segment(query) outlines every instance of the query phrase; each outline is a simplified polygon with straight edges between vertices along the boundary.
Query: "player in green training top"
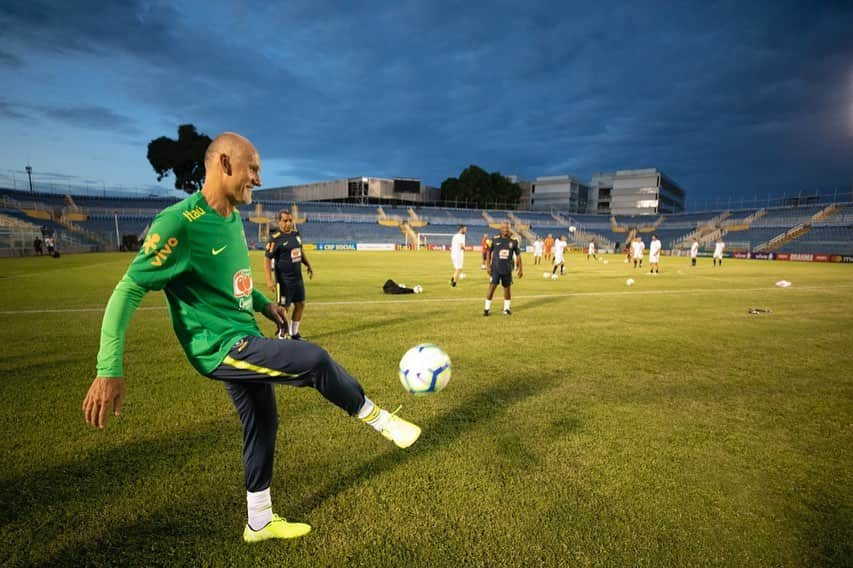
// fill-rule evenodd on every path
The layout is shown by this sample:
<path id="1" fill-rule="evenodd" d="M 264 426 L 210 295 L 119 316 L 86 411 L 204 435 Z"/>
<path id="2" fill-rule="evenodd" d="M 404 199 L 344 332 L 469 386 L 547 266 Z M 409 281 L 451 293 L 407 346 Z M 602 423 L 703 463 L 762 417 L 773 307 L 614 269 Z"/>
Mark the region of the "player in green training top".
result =
<path id="1" fill-rule="evenodd" d="M 222 381 L 236 408 L 243 426 L 243 457 L 249 519 L 242 535 L 246 542 L 302 536 L 311 530 L 307 523 L 291 523 L 272 513 L 270 488 L 278 422 L 274 383 L 314 387 L 329 401 L 372 426 L 399 447 L 408 447 L 419 437 L 421 428 L 385 411 L 365 397 L 361 385 L 317 345 L 304 341 L 282 341 L 263 337 L 252 312 L 259 312 L 281 325 L 287 325 L 284 309 L 254 289 L 243 225 L 236 206 L 251 203 L 253 187 L 260 186 L 260 157 L 251 142 L 235 133 L 223 133 L 210 144 L 205 155 L 206 177 L 201 191 L 160 212 L 151 224 L 144 245 L 115 289 L 107 305 L 102 325 L 96 375 L 83 402 L 84 417 L 92 426 L 104 429 L 110 409 L 118 416 L 124 399 L 123 354 L 126 327 L 146 292 L 163 289 L 167 299 L 173 327 L 191 365 L 203 375 Z"/>
<path id="2" fill-rule="evenodd" d="M 303 250 L 301 236 L 294 226 L 292 214 L 287 210 L 281 210 L 278 215 L 279 230 L 272 232 L 266 246 L 264 263 L 267 286 L 276 296 L 276 301 L 286 309 L 293 305 L 289 331 L 281 327 L 277 333 L 279 338 L 289 337 L 296 340 L 302 339 L 299 330 L 305 306 L 305 289 L 302 274 L 302 265 L 306 268 L 309 278 L 313 278 L 313 270 L 309 261 Z"/>
<path id="3" fill-rule="evenodd" d="M 511 315 L 511 296 L 512 274 L 515 264 L 517 264 L 517 271 L 519 279 L 523 277 L 522 260 L 521 261 L 519 242 L 512 236 L 508 222 L 502 222 L 500 234 L 487 241 L 487 268 L 490 278 L 490 282 L 484 306 L 484 316 L 489 316 L 491 303 L 496 288 L 499 282 L 504 287 L 504 315 Z"/>

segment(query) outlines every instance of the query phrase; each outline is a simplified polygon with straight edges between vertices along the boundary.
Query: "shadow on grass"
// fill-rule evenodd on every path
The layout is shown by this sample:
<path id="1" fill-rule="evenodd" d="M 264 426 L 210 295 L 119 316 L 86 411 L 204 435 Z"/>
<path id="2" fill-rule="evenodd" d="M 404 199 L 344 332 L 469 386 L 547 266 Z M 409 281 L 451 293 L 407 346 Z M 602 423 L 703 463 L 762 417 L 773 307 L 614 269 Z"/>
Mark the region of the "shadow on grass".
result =
<path id="1" fill-rule="evenodd" d="M 411 459 L 435 453 L 449 445 L 467 431 L 493 420 L 504 413 L 514 404 L 544 392 L 560 383 L 557 375 L 549 375 L 536 382 L 527 382 L 520 384 L 509 377 L 504 377 L 501 388 L 491 388 L 479 392 L 465 399 L 461 403 L 421 425 L 423 434 L 416 444 L 405 450 L 395 449 L 366 462 L 350 473 L 339 478 L 325 487 L 316 488 L 311 497 L 300 504 L 299 509 L 306 514 L 322 505 L 326 501 L 353 486 Z"/>
<path id="2" fill-rule="evenodd" d="M 97 450 L 82 460 L 4 481 L 0 493 L 3 510 L 0 517 L 8 535 L 9 523 L 27 524 L 42 512 L 45 501 L 61 511 L 66 503 L 78 507 L 87 502 L 95 512 L 109 506 L 111 497 L 122 495 L 125 487 L 138 478 L 178 470 L 200 453 L 208 454 L 224 444 L 223 437 L 229 436 L 234 422 L 231 418 L 212 422 L 200 431 L 188 432 L 166 439 L 140 441 L 117 448 Z M 100 559 L 109 563 L 134 564 L 157 564 L 167 559 L 185 562 L 216 539 L 193 503 L 171 503 L 168 510 L 156 510 L 130 523 L 108 527 L 94 540 L 72 543 L 57 550 L 39 546 L 41 558 L 32 559 L 45 565 L 95 563 Z M 516 403 L 543 393 L 559 383 L 559 377 L 554 374 L 535 382 L 519 384 L 506 376 L 502 382 L 503 386 L 480 391 L 422 425 L 424 433 L 419 441 L 407 450 L 391 449 L 323 487 L 318 487 L 309 498 L 290 509 L 308 513 L 340 493 L 411 460 L 440 451 L 468 431 L 493 421 L 505 413 Z M 41 527 L 43 537 L 49 542 L 52 526 L 61 531 L 70 530 L 58 521 Z M 234 499 L 230 497 L 212 496 L 224 508 L 232 508 Z M 18 550 L 31 544 L 26 536 L 15 546 Z M 241 475 L 235 463 L 235 476 Z"/>
<path id="3" fill-rule="evenodd" d="M 239 424 L 233 416 L 213 421 L 192 431 L 170 433 L 169 438 L 145 439 L 114 446 L 111 440 L 108 446 L 95 449 L 79 460 L 0 480 L 0 525 L 24 522 L 43 513 L 46 505 L 53 509 L 63 510 L 64 504 L 84 501 L 96 506 L 108 501 L 110 496 L 121 493 L 127 484 L 144 476 L 178 469 L 199 454 L 215 452 L 217 447 L 222 445 L 225 436 L 233 436 L 229 431 Z"/>
<path id="4" fill-rule="evenodd" d="M 409 324 L 416 321 L 434 317 L 441 312 L 432 311 L 418 315 L 408 315 L 392 318 L 379 320 L 374 322 L 366 323 L 346 328 L 342 328 L 316 334 L 312 334 L 308 339 L 315 343 L 324 338 L 353 334 L 368 331 L 374 331 L 382 328 L 400 324 Z"/>

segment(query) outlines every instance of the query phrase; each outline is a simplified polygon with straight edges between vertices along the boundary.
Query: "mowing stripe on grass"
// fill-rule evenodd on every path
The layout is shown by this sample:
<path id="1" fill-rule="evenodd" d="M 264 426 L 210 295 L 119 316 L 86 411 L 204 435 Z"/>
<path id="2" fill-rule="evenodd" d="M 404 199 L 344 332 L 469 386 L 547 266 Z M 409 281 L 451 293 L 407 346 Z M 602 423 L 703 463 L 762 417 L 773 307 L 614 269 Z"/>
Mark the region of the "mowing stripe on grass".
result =
<path id="1" fill-rule="evenodd" d="M 713 289 L 707 288 L 668 290 L 595 291 L 587 292 L 571 292 L 556 294 L 513 295 L 513 299 L 531 299 L 614 296 L 641 295 L 672 295 L 699 294 L 708 292 L 719 293 L 761 292 L 774 291 L 789 293 L 799 291 L 823 291 L 853 288 L 853 284 L 838 284 L 840 285 L 791 287 L 783 289 L 775 286 L 765 287 Z M 450 297 L 388 300 L 316 301 L 309 303 L 313 306 L 365 305 L 387 304 L 453 302 L 482 301 L 482 297 L 475 297 L 451 298 Z M 13 315 L 59 313 L 103 312 L 106 307 L 44 309 L 4 310 L 0 311 L 1 315 Z M 167 305 L 157 307 L 141 307 L 136 311 L 148 311 L 167 310 Z"/>

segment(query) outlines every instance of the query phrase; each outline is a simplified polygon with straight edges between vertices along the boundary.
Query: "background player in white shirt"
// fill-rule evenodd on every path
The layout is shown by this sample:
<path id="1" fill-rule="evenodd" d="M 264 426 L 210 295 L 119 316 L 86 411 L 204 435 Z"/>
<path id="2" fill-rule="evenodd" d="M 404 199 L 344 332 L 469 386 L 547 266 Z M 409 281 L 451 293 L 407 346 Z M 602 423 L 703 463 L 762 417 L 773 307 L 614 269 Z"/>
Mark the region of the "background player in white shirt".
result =
<path id="1" fill-rule="evenodd" d="M 465 236 L 467 229 L 465 225 L 460 225 L 456 234 L 452 237 L 451 248 L 451 258 L 454 270 L 451 280 L 451 286 L 455 287 L 463 269 L 465 245 Z"/>
<path id="2" fill-rule="evenodd" d="M 565 235 L 561 235 L 554 243 L 553 250 L 554 257 L 552 275 L 555 275 L 558 267 L 560 268 L 560 275 L 564 275 L 564 252 L 568 245 L 566 239 Z"/>
<path id="3" fill-rule="evenodd" d="M 587 260 L 589 261 L 590 257 L 592 257 L 598 260 L 596 253 L 596 248 L 595 243 L 593 239 L 591 239 L 588 245 L 588 251 Z"/>
<path id="4" fill-rule="evenodd" d="M 715 248 L 713 254 L 713 264 L 716 268 L 718 261 L 720 266 L 722 266 L 723 255 L 723 251 L 725 247 L 725 244 L 720 237 L 715 244 Z"/>
<path id="5" fill-rule="evenodd" d="M 635 268 L 639 267 L 642 268 L 643 254 L 645 249 L 645 245 L 640 237 L 635 237 L 631 244 L 631 248 L 634 267 Z"/>
<path id="6" fill-rule="evenodd" d="M 650 244 L 649 252 L 650 274 L 659 274 L 659 260 L 662 246 L 661 242 L 656 235 L 653 235 Z"/>
<path id="7" fill-rule="evenodd" d="M 534 264 L 541 264 L 542 257 L 544 248 L 544 242 L 541 237 L 537 237 L 533 244 Z"/>
<path id="8" fill-rule="evenodd" d="M 691 262 L 691 266 L 696 266 L 696 261 L 698 254 L 699 249 L 699 245 L 698 241 L 695 237 L 691 246 L 690 252 Z"/>

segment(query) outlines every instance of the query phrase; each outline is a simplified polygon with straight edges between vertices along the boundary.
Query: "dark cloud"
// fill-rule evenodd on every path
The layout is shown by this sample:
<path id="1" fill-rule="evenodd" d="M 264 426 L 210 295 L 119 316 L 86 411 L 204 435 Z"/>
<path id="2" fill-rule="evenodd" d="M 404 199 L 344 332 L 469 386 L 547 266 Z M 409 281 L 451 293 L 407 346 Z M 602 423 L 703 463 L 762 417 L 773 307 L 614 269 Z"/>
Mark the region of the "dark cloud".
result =
<path id="1" fill-rule="evenodd" d="M 0 98 L 0 117 L 11 119 L 32 121 L 42 119 L 47 124 L 54 122 L 60 122 L 82 128 L 97 130 L 102 130 L 109 133 L 133 136 L 139 134 L 139 130 L 134 120 L 107 108 L 93 105 L 85 106 L 55 106 L 10 102 Z"/>
<path id="2" fill-rule="evenodd" d="M 0 99 L 0 117 L 7 119 L 24 120 L 30 118 L 30 115 L 25 108 L 20 105 L 13 103 L 3 99 Z"/>
<path id="3" fill-rule="evenodd" d="M 0 49 L 0 66 L 4 66 L 12 68 L 20 68 L 23 64 L 22 60 L 14 54 Z"/>
<path id="4" fill-rule="evenodd" d="M 69 124 L 74 126 L 131 135 L 139 132 L 134 120 L 115 112 L 110 109 L 96 106 L 77 106 L 75 107 L 40 107 L 41 112 L 48 118 Z"/>
<path id="5" fill-rule="evenodd" d="M 527 177 L 568 173 L 584 178 L 597 171 L 658 166 L 695 194 L 795 189 L 806 184 L 850 183 L 853 173 L 853 118 L 848 118 L 853 95 L 853 4 L 842 2 L 811 3 L 791 1 L 627 4 L 607 1 L 588 4 L 559 2 L 372 2 L 335 6 L 309 2 L 175 5 L 171 2 L 79 2 L 12 1 L 0 5 L 0 25 L 15 53 L 95 58 L 107 66 L 119 60 L 134 64 L 120 84 L 108 84 L 142 108 L 153 109 L 175 125 L 191 121 L 210 136 L 227 129 L 243 132 L 256 142 L 264 158 L 291 164 L 274 174 L 309 181 L 343 175 L 412 175 L 436 185 L 471 163 Z M 80 126 L 131 131 L 136 127 L 129 111 L 122 107 L 54 105 L 50 108 L 18 110 L 0 101 L 0 115 L 15 118 L 29 111 Z"/>

